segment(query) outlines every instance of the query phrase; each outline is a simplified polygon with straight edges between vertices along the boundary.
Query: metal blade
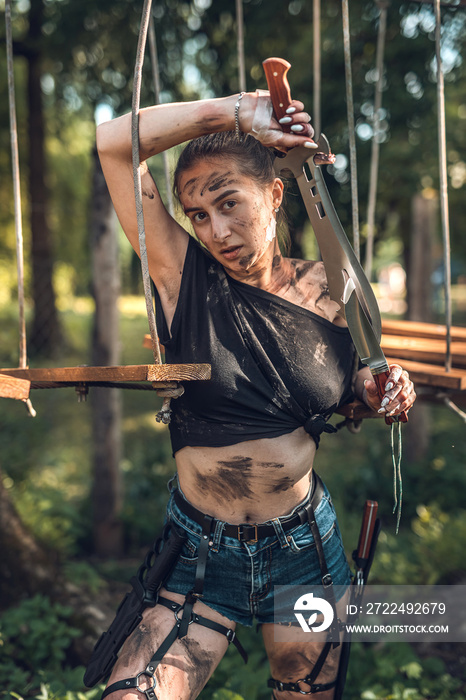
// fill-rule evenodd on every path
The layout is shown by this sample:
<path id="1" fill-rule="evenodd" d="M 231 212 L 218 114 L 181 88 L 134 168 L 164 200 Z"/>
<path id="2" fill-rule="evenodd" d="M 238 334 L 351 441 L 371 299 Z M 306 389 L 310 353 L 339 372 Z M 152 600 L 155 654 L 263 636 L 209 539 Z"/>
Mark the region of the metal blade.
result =
<path id="1" fill-rule="evenodd" d="M 310 156 L 309 149 L 302 147 L 292 149 L 283 157 L 276 157 L 274 165 L 276 174 L 286 177 L 293 176 L 296 180 L 299 188 L 317 240 L 326 271 L 331 299 L 340 306 L 339 315 L 345 319 L 345 307 L 342 301 L 346 280 L 343 271 L 353 280 L 357 297 L 373 333 L 380 343 L 381 335 L 381 320 L 378 305 L 372 288 L 347 238 L 328 192 L 320 166 L 315 165 L 314 160 L 315 150 Z M 330 153 L 330 148 L 326 137 L 322 134 L 317 142 L 319 152 Z"/>
<path id="2" fill-rule="evenodd" d="M 389 367 L 386 359 L 371 325 L 362 309 L 356 294 L 351 289 L 351 284 L 347 284 L 345 291 L 345 305 L 346 319 L 351 336 L 357 352 L 362 362 L 369 366 L 373 375 L 388 371 Z"/>

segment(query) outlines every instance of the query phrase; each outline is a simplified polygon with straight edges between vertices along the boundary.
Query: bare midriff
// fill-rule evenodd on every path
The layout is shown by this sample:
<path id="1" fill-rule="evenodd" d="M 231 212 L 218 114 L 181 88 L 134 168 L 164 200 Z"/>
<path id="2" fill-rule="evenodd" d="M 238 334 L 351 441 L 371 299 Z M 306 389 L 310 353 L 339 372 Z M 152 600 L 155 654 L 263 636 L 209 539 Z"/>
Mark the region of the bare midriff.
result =
<path id="1" fill-rule="evenodd" d="M 314 440 L 301 427 L 294 431 L 279 437 L 248 441 L 225 447 L 185 447 L 175 454 L 180 485 L 187 500 L 200 510 L 216 518 L 233 524 L 265 522 L 273 518 L 289 514 L 308 494 L 316 448 Z"/>

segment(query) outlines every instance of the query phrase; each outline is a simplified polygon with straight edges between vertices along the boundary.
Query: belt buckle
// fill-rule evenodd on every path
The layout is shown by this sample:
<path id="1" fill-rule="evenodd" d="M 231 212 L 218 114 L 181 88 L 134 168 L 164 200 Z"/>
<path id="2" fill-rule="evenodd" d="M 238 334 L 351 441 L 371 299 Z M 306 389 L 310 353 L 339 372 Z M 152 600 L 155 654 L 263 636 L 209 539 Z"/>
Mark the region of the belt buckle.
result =
<path id="1" fill-rule="evenodd" d="M 245 540 L 242 539 L 243 534 L 242 530 L 243 526 L 238 526 L 238 540 L 241 541 L 245 541 L 252 544 L 257 542 L 258 540 L 258 527 L 257 523 L 252 525 L 247 525 L 246 527 L 250 528 L 254 528 L 254 538 Z"/>

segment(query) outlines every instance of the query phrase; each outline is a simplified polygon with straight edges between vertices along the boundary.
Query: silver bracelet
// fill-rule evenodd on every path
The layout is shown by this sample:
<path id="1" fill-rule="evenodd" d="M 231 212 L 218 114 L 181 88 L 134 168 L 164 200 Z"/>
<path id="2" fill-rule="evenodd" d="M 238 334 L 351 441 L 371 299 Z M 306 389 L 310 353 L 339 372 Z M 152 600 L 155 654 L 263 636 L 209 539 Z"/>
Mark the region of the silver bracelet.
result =
<path id="1" fill-rule="evenodd" d="M 245 93 L 246 92 L 241 92 L 235 105 L 235 131 L 236 137 L 238 141 L 241 141 L 241 134 L 239 120 L 239 113 L 240 103 Z"/>

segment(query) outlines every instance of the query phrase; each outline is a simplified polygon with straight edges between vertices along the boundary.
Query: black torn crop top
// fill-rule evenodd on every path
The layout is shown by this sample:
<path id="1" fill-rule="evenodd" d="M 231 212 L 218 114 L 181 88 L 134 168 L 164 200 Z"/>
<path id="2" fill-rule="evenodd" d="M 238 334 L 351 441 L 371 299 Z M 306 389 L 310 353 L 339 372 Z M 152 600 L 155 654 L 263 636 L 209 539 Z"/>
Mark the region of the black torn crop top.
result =
<path id="1" fill-rule="evenodd" d="M 185 394 L 171 402 L 173 413 L 169 427 L 174 454 L 185 446 L 206 446 L 219 447 L 255 439 L 277 437 L 304 426 L 318 444 L 320 433 L 335 431 L 326 422 L 335 409 L 353 398 L 352 383 L 355 350 L 348 330 L 334 324 L 310 311 L 259 288 L 234 280 L 226 274 L 222 266 L 208 255 L 194 239 L 190 238 L 183 271 L 179 298 L 170 331 L 167 326 L 157 291 L 155 295 L 159 338 L 165 347 L 166 363 L 209 363 L 212 367 L 211 380 L 185 382 Z"/>

